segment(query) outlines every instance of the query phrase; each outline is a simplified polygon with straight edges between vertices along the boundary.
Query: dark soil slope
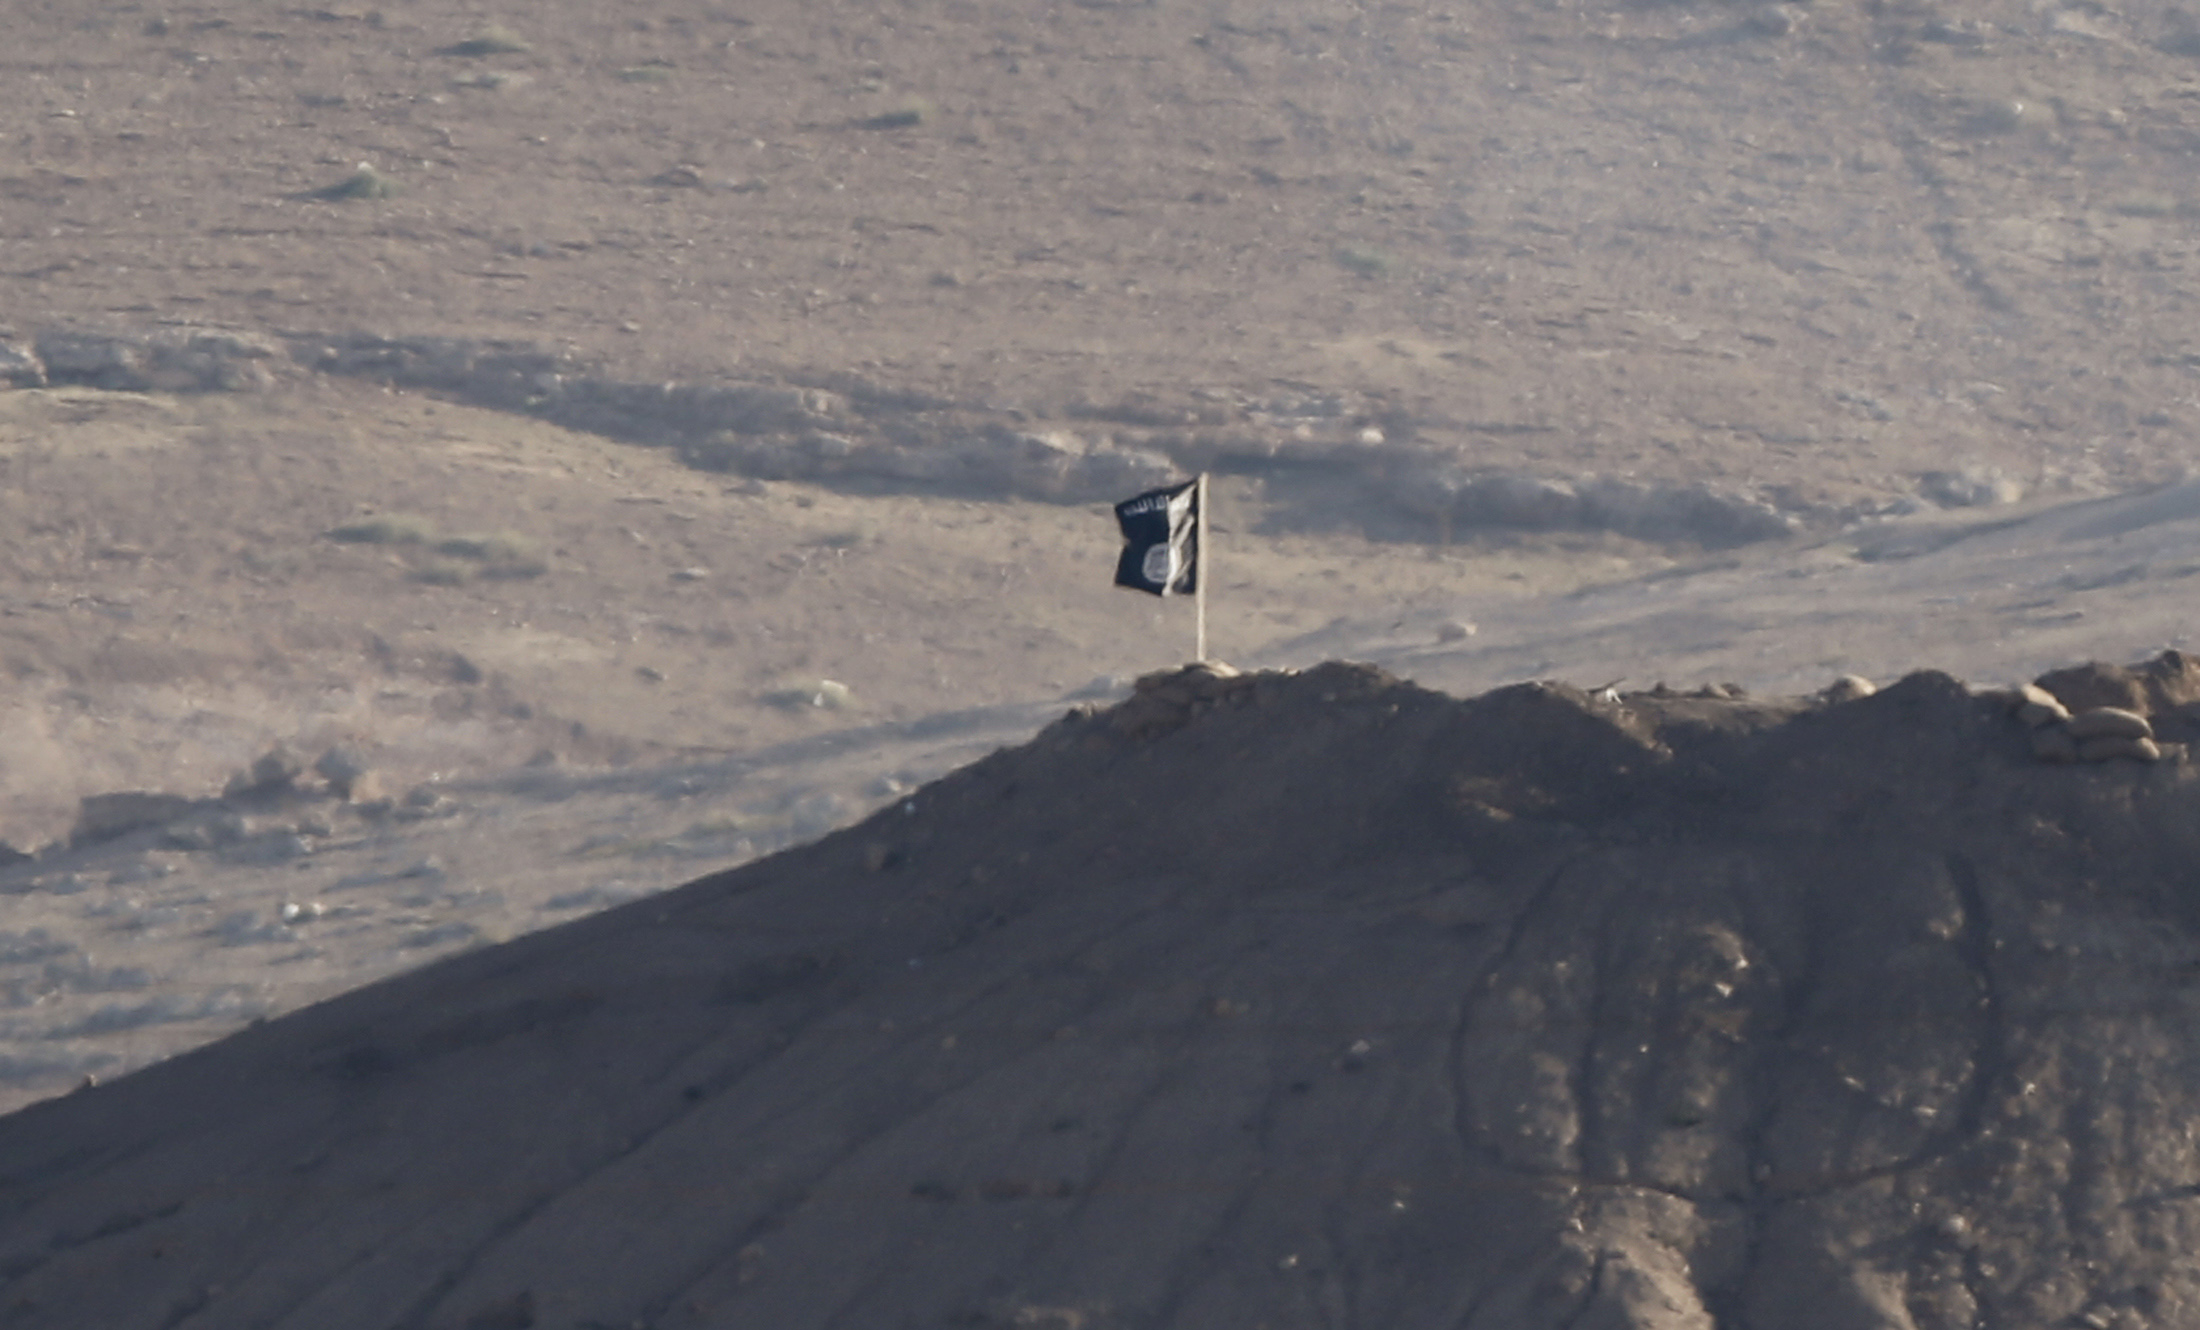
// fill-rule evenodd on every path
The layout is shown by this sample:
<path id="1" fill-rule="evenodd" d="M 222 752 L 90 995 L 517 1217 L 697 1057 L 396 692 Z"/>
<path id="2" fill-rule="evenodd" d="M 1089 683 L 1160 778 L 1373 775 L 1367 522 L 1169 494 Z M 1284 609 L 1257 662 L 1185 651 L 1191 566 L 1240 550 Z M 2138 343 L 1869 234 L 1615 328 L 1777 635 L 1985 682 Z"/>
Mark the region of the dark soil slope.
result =
<path id="1" fill-rule="evenodd" d="M 2161 762 L 2040 763 L 2009 704 L 1930 673 L 1843 705 L 1514 688 L 1462 703 L 1353 666 L 1297 674 L 1161 678 L 1115 712 L 1080 714 L 819 845 L 350 995 L 120 1081 L 0 1119 L 0 1321 L 11 1327 L 1080 1327 L 1747 1327 L 1751 1330 L 2190 1325 L 2200 1322 L 2200 1170 L 2196 782 L 2175 741 Z M 2178 740 L 2184 676 L 2165 667 L 2129 694 Z"/>

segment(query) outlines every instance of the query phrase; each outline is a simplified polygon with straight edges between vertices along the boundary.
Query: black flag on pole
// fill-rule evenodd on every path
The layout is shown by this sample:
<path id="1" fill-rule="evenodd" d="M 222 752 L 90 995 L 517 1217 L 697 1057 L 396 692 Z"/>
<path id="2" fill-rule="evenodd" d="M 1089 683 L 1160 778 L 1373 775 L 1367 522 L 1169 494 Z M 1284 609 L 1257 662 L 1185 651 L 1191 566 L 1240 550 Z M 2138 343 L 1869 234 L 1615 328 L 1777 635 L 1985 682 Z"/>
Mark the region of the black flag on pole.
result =
<path id="1" fill-rule="evenodd" d="M 1114 505 L 1125 542 L 1115 576 L 1115 584 L 1163 596 L 1193 593 L 1197 588 L 1199 557 L 1197 534 L 1197 494 L 1198 480 L 1150 491 Z"/>

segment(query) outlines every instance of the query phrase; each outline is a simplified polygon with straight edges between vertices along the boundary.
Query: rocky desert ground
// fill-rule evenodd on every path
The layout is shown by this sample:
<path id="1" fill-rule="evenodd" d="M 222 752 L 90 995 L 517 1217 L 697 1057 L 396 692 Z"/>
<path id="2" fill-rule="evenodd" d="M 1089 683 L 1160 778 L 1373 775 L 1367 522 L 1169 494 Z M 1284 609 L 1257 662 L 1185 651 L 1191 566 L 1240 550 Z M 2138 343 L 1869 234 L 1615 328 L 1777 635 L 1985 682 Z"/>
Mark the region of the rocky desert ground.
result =
<path id="1" fill-rule="evenodd" d="M 931 783 L 1060 720 L 1110 706 L 1190 652 L 1188 608 L 1113 590 L 1111 501 L 1173 476 L 1214 473 L 1213 654 L 1276 672 L 1353 658 L 1459 697 L 1546 680 L 1663 715 L 1631 738 L 1670 755 L 1681 696 L 1778 749 L 1829 682 L 1937 670 L 1984 691 L 2076 662 L 2189 648 L 2200 491 L 2189 471 L 2200 357 L 2191 335 L 2200 117 L 2200 17 L 2163 4 L 1158 4 L 482 5 L 32 4 L 0 7 L 0 667 L 0 1106 L 45 1140 L 145 1111 L 132 1071 L 264 1021 L 252 1049 L 307 1037 L 284 1013 L 428 966 L 350 1000 L 403 1027 L 409 1001 L 458 1002 L 516 938 L 626 939 L 661 892 L 808 843 L 840 826 L 932 807 Z M 1093 1265 L 1061 1297 L 961 1284 L 937 1313 L 1025 1324 L 1610 1324 L 2179 1325 L 2182 1276 L 2130 1263 L 2085 1285 L 2077 1247 L 2024 1267 L 1940 1232 L 1930 1279 L 1843 1228 L 1809 1279 L 1850 1291 L 1786 1305 L 1740 1274 L 1793 1208 L 1708 1164 L 1673 1165 L 1690 1217 L 1565 1212 L 1611 1238 L 1541 1301 L 1483 1287 L 1444 1313 L 1327 1284 L 1288 1309 L 1258 1293 L 1135 1293 Z M 0 1301 L 38 1324 L 329 1324 L 311 1297 L 353 1286 L 321 1269 L 236 1311 L 240 1270 L 133 1284 L 97 1315 L 50 1292 L 107 1266 L 24 1261 L 171 1203 L 84 1199 L 161 1188 L 123 1168 L 96 1185 L 17 1149 L 2 1170 L 25 1199 L 0 1217 Z M 478 1299 L 428 1237 L 413 1256 L 365 1243 L 366 1325 L 744 1324 L 729 1301 L 555 1299 L 534 1274 Z M 2023 771 L 2010 826 L 2046 778 L 2172 810 L 2186 777 L 2176 698 L 2162 697 L 2162 760 Z M 2187 947 L 2176 887 L 2137 887 L 2102 955 Z M 1962 1131 L 1917 1148 L 1960 1162 L 2016 1063 L 2007 1046 L 1960 1092 Z M 870 1302 L 786 1305 L 786 1324 L 868 1323 L 932 1297 L 884 1275 Z M 2007 746 L 1935 683 L 1905 692 L 1973 763 Z M 1350 787 L 1374 760 L 1247 735 L 1244 749 Z M 807 853 L 891 880 L 897 843 L 870 832 Z M 1624 1208 L 1613 1169 L 1549 1141 L 1568 1188 Z M 1616 1142 L 1590 1108 L 1521 1109 L 1525 1130 Z M 796 947 L 788 960 L 878 947 L 860 910 Z M 1167 781 L 1224 770 L 1217 751 L 1132 745 Z M 1990 884 L 1960 901 L 1951 946 L 1997 945 Z M 1323 1270 L 1379 1268 L 1374 1238 L 1331 1229 Z M 1325 698 L 1272 676 L 1290 725 L 1326 735 Z M 958 919 L 993 887 L 951 874 L 921 888 Z M 1518 877 L 1456 865 L 1420 873 L 1434 894 Z M 1555 1045 L 1505 1064 L 1523 1087 L 1574 1055 Z M 1050 879 L 1098 892 L 1118 877 L 1063 860 Z M 1532 819 L 1542 795 L 1508 786 L 1482 803 Z M 492 1229 L 537 1204 L 493 1186 Z M 1291 815 L 1350 838 L 1309 792 Z M 1897 779 L 1834 743 L 1855 782 Z M 2099 1130 L 2143 1153 L 2153 1126 Z M 1247 811 L 1233 835 L 1282 835 Z M 1043 860 L 1054 840 L 1001 831 Z M 1322 997 L 1350 1006 L 1348 965 Z"/>

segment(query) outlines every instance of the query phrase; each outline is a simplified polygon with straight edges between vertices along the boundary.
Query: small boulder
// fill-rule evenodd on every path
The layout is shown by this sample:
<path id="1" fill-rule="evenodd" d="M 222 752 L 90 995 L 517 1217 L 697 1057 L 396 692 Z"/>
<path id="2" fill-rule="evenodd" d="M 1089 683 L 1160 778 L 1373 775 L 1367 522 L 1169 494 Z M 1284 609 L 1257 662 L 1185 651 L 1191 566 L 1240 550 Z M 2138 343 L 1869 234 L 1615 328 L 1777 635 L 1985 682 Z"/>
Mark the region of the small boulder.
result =
<path id="1" fill-rule="evenodd" d="M 2070 712 L 2056 696 L 2035 683 L 2024 683 L 2014 691 L 2012 705 L 2016 715 L 2029 727 L 2036 728 L 2051 724 L 2058 724 L 2069 719 Z"/>
<path id="2" fill-rule="evenodd" d="M 2069 720 L 2071 714 L 2058 702 L 2051 701 L 2047 703 L 2026 702 L 2019 707 L 2016 714 L 2028 728 L 2039 729 L 2050 726 L 2057 726 Z"/>
<path id="3" fill-rule="evenodd" d="M 2151 725 L 2145 716 L 2128 709 L 2104 706 L 2085 709 L 2073 715 L 2064 727 L 2072 738 L 2082 743 L 2088 740 L 2101 738 L 2150 739 L 2154 736 Z"/>
<path id="4" fill-rule="evenodd" d="M 2126 758 L 2148 763 L 2160 761 L 2162 754 L 2160 748 L 2151 738 L 2136 738 L 2124 736 L 2109 736 L 2089 739 L 2078 744 L 2079 759 L 2088 762 L 2102 762 L 2120 758 Z"/>
<path id="5" fill-rule="evenodd" d="M 2047 704 L 2027 703 L 2018 709 L 2017 716 L 2029 728 L 2038 729 L 2063 723 L 2070 719 L 2069 712 L 2058 703 Z"/>
<path id="6" fill-rule="evenodd" d="M 1876 685 L 1870 680 L 1856 674 L 1847 674 L 1839 677 L 1821 691 L 1820 698 L 1830 706 L 1869 697 L 1877 691 Z"/>

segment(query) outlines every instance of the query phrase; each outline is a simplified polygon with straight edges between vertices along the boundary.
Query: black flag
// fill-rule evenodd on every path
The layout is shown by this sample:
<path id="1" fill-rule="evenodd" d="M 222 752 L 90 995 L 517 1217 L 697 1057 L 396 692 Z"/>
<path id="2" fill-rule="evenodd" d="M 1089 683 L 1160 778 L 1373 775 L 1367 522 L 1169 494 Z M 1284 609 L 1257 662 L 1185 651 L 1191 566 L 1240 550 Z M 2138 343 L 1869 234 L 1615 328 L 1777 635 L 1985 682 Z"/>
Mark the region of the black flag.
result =
<path id="1" fill-rule="evenodd" d="M 1163 596 L 1193 593 L 1197 588 L 1199 555 L 1197 535 L 1198 480 L 1150 491 L 1114 505 L 1125 542 L 1115 576 L 1115 584 Z"/>

